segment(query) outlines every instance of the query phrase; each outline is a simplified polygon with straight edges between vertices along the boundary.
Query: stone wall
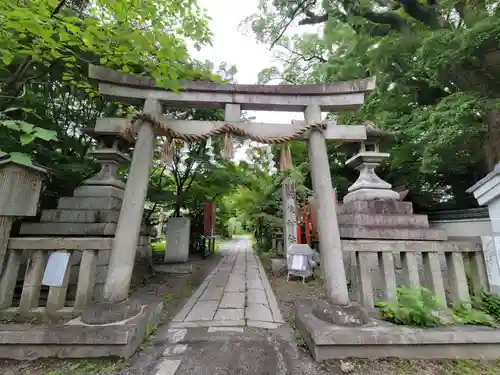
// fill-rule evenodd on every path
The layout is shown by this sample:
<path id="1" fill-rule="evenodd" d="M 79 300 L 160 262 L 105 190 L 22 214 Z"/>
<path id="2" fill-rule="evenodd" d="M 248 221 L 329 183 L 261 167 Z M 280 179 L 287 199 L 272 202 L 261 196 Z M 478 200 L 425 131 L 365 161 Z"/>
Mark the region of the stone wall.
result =
<path id="1" fill-rule="evenodd" d="M 477 208 L 473 209 L 444 211 L 439 211 L 428 213 L 429 221 L 430 228 L 440 229 L 444 230 L 449 237 L 465 237 L 492 236 L 492 231 L 491 222 L 487 208 Z"/>

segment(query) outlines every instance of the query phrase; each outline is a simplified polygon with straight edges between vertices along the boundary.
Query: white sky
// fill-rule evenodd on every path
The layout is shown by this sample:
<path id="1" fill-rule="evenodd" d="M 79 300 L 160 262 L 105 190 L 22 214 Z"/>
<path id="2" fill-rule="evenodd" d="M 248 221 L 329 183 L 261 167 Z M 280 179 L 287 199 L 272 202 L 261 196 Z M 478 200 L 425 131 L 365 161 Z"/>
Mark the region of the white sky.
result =
<path id="1" fill-rule="evenodd" d="M 198 0 L 198 4 L 205 9 L 210 19 L 209 26 L 214 36 L 212 42 L 213 46 L 204 48 L 200 51 L 193 50 L 192 55 L 196 58 L 213 62 L 216 67 L 222 62 L 226 62 L 230 65 L 235 65 L 238 72 L 235 77 L 237 82 L 241 84 L 257 84 L 257 75 L 263 69 L 277 64 L 269 50 L 269 46 L 258 43 L 251 35 L 247 36 L 243 35 L 238 29 L 239 24 L 248 16 L 257 12 L 258 0 Z M 292 119 L 303 119 L 303 114 L 299 112 L 279 112 L 257 111 L 248 111 L 248 116 L 256 116 L 255 122 L 280 123 L 290 123 Z"/>
<path id="2" fill-rule="evenodd" d="M 221 62 L 226 62 L 229 66 L 235 65 L 237 69 L 236 82 L 242 84 L 256 84 L 258 73 L 265 68 L 280 64 L 273 57 L 268 45 L 258 43 L 252 35 L 251 30 L 246 37 L 239 29 L 240 23 L 250 15 L 257 12 L 258 0 L 198 0 L 199 6 L 206 9 L 206 14 L 210 17 L 209 26 L 213 34 L 212 47 L 206 47 L 199 51 L 191 49 L 192 56 L 200 60 L 210 60 L 217 68 Z M 300 112 L 280 112 L 258 111 L 247 111 L 247 116 L 255 116 L 254 122 L 275 123 L 289 123 L 294 119 L 304 120 L 304 115 Z M 248 159 L 245 154 L 247 147 L 237 149 L 234 159 L 236 161 Z M 296 27 L 290 26 L 288 31 L 295 32 L 311 31 L 311 27 L 301 27 L 299 31 Z"/>

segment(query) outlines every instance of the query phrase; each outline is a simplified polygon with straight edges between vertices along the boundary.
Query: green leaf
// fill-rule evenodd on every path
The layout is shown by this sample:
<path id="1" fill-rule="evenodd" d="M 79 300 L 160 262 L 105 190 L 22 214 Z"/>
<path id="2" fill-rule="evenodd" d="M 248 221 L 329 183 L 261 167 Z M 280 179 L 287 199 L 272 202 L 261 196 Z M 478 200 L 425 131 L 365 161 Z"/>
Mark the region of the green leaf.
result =
<path id="1" fill-rule="evenodd" d="M 90 38 L 84 37 L 83 36 L 82 40 L 84 44 L 88 47 L 92 47 L 92 44 L 90 40 L 88 39 Z"/>
<path id="2" fill-rule="evenodd" d="M 0 121 L 0 125 L 4 126 L 12 130 L 19 131 L 20 129 L 18 122 L 13 120 L 3 120 L 5 121 Z"/>
<path id="3" fill-rule="evenodd" d="M 3 157 L 7 155 L 8 154 L 0 149 L 0 157 Z"/>
<path id="4" fill-rule="evenodd" d="M 26 133 L 31 133 L 35 127 L 34 125 L 24 121 L 17 121 L 20 127 L 20 130 Z"/>
<path id="5" fill-rule="evenodd" d="M 58 140 L 56 131 L 48 130 L 49 129 L 40 128 L 36 127 L 35 130 L 34 137 L 42 139 L 46 141 L 53 141 Z"/>
<path id="6" fill-rule="evenodd" d="M 25 165 L 32 165 L 32 161 L 31 156 L 25 153 L 15 152 L 12 153 L 10 153 L 10 159 L 14 162 Z"/>
<path id="7" fill-rule="evenodd" d="M 74 34 L 76 34 L 80 32 L 80 28 L 77 26 L 70 23 L 66 23 L 65 25 L 68 30 Z"/>
<path id="8" fill-rule="evenodd" d="M 31 133 L 25 133 L 20 136 L 20 140 L 22 145 L 26 145 L 30 143 L 35 139 L 35 135 Z"/>
<path id="9" fill-rule="evenodd" d="M 24 108 L 18 107 L 9 107 L 2 111 L 4 113 L 10 112 L 18 110 L 22 110 Z"/>
<path id="10" fill-rule="evenodd" d="M 10 54 L 4 54 L 3 56 L 2 54 L 0 59 L 6 66 L 8 65 L 12 62 L 13 58 L 14 57 Z"/>

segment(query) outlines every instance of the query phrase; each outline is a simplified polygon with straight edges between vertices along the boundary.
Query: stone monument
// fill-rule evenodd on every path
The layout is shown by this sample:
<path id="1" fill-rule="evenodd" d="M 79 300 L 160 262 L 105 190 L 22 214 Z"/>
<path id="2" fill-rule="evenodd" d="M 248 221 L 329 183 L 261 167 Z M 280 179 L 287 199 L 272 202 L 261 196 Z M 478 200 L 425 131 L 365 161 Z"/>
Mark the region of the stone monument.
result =
<path id="1" fill-rule="evenodd" d="M 166 239 L 166 246 L 164 260 L 165 263 L 187 263 L 189 255 L 190 233 L 190 219 L 185 217 L 172 217 L 167 220 Z"/>
<path id="2" fill-rule="evenodd" d="M 290 246 L 297 243 L 297 220 L 296 199 L 295 182 L 290 178 L 286 178 L 282 184 L 282 206 L 284 222 L 284 243 L 285 259 Z"/>

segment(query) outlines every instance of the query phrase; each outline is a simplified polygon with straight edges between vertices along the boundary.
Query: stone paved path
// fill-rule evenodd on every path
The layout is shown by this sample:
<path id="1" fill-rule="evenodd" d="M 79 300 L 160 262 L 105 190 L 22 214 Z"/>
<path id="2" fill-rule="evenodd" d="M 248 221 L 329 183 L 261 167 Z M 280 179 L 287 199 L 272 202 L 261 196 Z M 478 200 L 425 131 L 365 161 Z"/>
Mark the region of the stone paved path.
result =
<path id="1" fill-rule="evenodd" d="M 225 330 L 223 327 L 250 327 L 274 329 L 284 322 L 274 294 L 258 257 L 253 253 L 249 238 L 243 238 L 232 242 L 233 247 L 229 250 L 228 254 L 206 279 L 178 314 L 172 321 L 171 328 L 209 327 L 209 331 Z"/>
<path id="2" fill-rule="evenodd" d="M 238 238 L 227 242 L 227 248 L 222 251 L 226 256 L 206 279 L 174 319 L 169 326 L 162 327 L 151 337 L 149 342 L 119 375 L 134 375 L 138 374 L 159 375 L 320 375 L 310 357 L 300 356 L 295 345 L 293 334 L 284 323 L 276 299 L 260 261 L 251 250 L 250 238 Z"/>

